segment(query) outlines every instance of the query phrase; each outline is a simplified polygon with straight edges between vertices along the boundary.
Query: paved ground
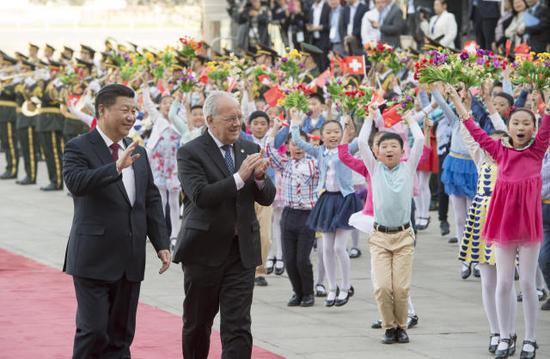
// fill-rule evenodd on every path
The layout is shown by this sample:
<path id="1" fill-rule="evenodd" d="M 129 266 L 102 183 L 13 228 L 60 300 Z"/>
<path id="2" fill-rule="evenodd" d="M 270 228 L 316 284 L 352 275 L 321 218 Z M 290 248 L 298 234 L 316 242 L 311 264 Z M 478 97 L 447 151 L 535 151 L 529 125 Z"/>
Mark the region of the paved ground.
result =
<path id="1" fill-rule="evenodd" d="M 456 246 L 439 237 L 437 225 L 433 225 L 419 235 L 415 263 L 412 296 L 420 321 L 419 326 L 409 331 L 411 344 L 386 346 L 379 343 L 382 331 L 370 329 L 370 322 L 378 316 L 370 282 L 370 268 L 365 240 L 361 243 L 364 255 L 360 258 L 352 260 L 352 276 L 356 294 L 345 307 L 337 308 L 325 308 L 320 301 L 312 308 L 287 308 L 286 303 L 290 295 L 290 285 L 286 276 L 268 276 L 269 287 L 255 289 L 252 311 L 254 340 L 256 345 L 289 358 L 347 358 L 400 358 L 404 359 L 423 358 L 490 358 L 487 349 L 489 331 L 482 307 L 479 279 L 460 280 Z M 39 165 L 39 185 L 22 187 L 11 181 L 0 181 L 0 247 L 58 268 L 62 266 L 67 238 L 72 218 L 72 200 L 64 192 L 44 193 L 37 188 L 46 183 L 45 165 L 42 161 Z M 150 247 L 145 280 L 142 287 L 141 301 L 181 316 L 183 294 L 181 269 L 174 265 L 162 276 L 158 275 L 159 263 Z M 539 358 L 550 357 L 550 312 L 539 312 L 538 335 L 540 345 Z M 522 341 L 522 313 L 520 308 L 518 315 L 518 339 Z M 0 168 L 4 169 L 4 158 L 2 154 Z M 180 345 L 178 336 L 173 345 Z M 432 219 L 436 220 L 436 214 L 432 213 Z"/>

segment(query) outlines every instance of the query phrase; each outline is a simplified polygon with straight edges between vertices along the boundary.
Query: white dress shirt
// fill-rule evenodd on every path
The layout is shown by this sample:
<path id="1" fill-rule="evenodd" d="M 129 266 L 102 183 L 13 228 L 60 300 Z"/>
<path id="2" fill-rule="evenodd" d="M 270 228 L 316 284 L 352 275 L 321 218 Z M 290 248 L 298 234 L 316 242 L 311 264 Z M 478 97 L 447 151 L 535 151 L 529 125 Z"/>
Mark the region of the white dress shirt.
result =
<path id="1" fill-rule="evenodd" d="M 130 166 L 122 170 L 122 179 L 124 187 L 131 205 L 135 203 L 136 194 L 135 181 L 135 176 L 133 166 Z M 96 127 L 100 135 L 103 139 L 108 149 L 109 153 L 112 152 L 110 147 L 114 142 L 103 132 L 99 126 Z M 119 147 L 118 154 L 119 159 L 126 148 L 126 147 L 123 141 L 121 139 L 118 143 Z"/>
<path id="2" fill-rule="evenodd" d="M 357 9 L 359 5 L 359 1 L 358 1 L 353 5 L 351 5 L 349 6 L 350 10 L 349 18 L 349 22 L 347 26 L 347 35 L 350 36 L 353 34 L 353 29 L 354 19 Z"/>
<path id="3" fill-rule="evenodd" d="M 312 5 L 313 13 L 313 25 L 316 26 L 320 25 L 322 12 L 323 7 L 325 2 L 323 1 L 319 1 L 321 2 L 315 3 Z M 316 39 L 320 39 L 320 35 L 319 31 L 315 31 L 312 36 Z"/>

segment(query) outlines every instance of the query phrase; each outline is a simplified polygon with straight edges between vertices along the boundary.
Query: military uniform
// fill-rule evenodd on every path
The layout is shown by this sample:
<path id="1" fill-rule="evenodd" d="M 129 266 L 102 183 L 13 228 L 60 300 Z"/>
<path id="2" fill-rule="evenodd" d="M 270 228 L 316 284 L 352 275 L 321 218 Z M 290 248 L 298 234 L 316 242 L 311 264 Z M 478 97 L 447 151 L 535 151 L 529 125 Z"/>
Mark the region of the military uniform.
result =
<path id="1" fill-rule="evenodd" d="M 31 84 L 25 84 L 25 82 L 21 82 L 15 87 L 17 109 L 16 107 L 16 128 L 21 149 L 23 156 L 26 177 L 22 180 L 15 182 L 22 185 L 35 184 L 36 182 L 37 170 L 37 160 L 36 155 L 38 152 L 38 143 L 35 132 L 36 120 L 37 116 L 29 117 L 22 113 L 22 108 L 23 102 L 28 98 L 35 96 L 41 98 L 42 96 L 42 90 L 37 83 Z"/>
<path id="2" fill-rule="evenodd" d="M 43 94 L 41 111 L 37 117 L 36 128 L 36 132 L 42 148 L 44 152 L 50 183 L 48 186 L 40 188 L 41 190 L 50 191 L 63 189 L 62 168 L 63 138 L 64 123 L 65 119 L 60 109 L 60 104 L 56 95 L 55 83 L 52 79 L 47 85 Z"/>
<path id="3" fill-rule="evenodd" d="M 0 179 L 13 179 L 17 178 L 19 153 L 17 145 L 16 122 L 16 103 L 15 84 L 10 84 L 2 89 L 0 93 L 0 132 L 2 147 L 3 152 L 4 150 L 6 161 L 6 169 L 4 173 L 0 175 Z"/>

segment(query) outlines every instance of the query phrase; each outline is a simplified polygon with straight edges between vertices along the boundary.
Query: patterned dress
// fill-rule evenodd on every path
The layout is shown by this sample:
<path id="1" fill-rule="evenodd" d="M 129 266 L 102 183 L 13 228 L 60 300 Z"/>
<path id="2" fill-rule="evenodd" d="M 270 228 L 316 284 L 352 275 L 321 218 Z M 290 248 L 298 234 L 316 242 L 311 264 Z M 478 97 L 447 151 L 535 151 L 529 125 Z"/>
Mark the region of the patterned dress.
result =
<path id="1" fill-rule="evenodd" d="M 171 192 L 175 192 L 180 190 L 180 184 L 177 172 L 177 151 L 180 140 L 180 136 L 171 126 L 164 130 L 161 136 L 153 150 L 150 154 L 149 158 L 155 185 L 162 190 L 167 190 Z"/>
<path id="2" fill-rule="evenodd" d="M 459 252 L 459 259 L 466 262 L 495 265 L 495 256 L 494 245 L 488 246 L 484 240 L 482 240 L 481 235 L 485 222 L 488 208 L 496 181 L 497 169 L 497 164 L 485 161 L 480 167 L 476 193 L 473 199 L 472 204 L 468 211 L 464 233 Z"/>

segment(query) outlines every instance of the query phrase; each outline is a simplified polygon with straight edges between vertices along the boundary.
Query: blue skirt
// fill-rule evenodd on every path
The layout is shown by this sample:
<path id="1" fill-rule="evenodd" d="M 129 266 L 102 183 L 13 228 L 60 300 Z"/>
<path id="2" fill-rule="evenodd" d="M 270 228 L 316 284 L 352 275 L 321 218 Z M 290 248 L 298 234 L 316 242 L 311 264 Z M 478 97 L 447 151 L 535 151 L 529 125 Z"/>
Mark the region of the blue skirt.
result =
<path id="1" fill-rule="evenodd" d="M 475 197 L 477 184 L 477 170 L 474 161 L 470 159 L 464 159 L 452 156 L 452 154 L 448 154 L 443 163 L 443 170 L 441 180 L 445 188 L 445 192 L 449 195 L 461 196 L 471 198 Z"/>
<path id="2" fill-rule="evenodd" d="M 318 232 L 334 232 L 338 229 L 354 229 L 348 224 L 350 216 L 354 213 L 362 210 L 363 206 L 362 202 L 354 192 L 345 197 L 339 192 L 323 192 L 309 216 L 306 224 L 309 228 Z"/>

